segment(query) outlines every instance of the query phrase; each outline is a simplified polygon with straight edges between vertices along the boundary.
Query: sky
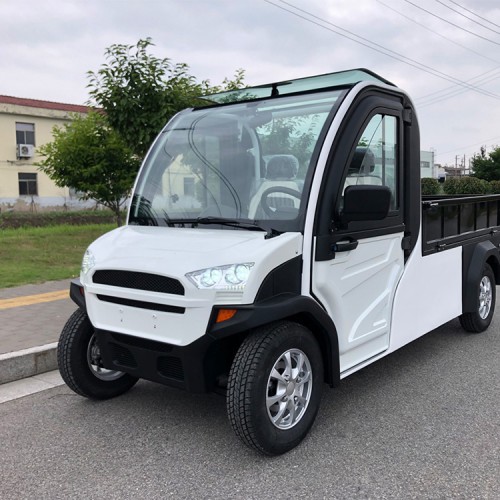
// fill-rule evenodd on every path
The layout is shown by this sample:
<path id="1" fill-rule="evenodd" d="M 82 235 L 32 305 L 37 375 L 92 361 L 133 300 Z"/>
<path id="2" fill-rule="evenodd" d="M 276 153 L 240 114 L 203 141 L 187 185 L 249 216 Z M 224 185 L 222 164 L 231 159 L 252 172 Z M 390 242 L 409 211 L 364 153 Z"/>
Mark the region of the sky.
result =
<path id="1" fill-rule="evenodd" d="M 409 93 L 415 103 L 421 131 L 421 149 L 435 151 L 435 162 L 445 164 L 468 164 L 470 158 L 484 146 L 489 150 L 500 143 L 500 0 L 136 0 L 0 0 L 0 94 L 84 105 L 89 100 L 87 71 L 97 71 L 105 61 L 104 50 L 113 44 L 136 44 L 139 39 L 150 37 L 155 45 L 151 51 L 157 57 L 168 57 L 174 63 L 187 63 L 190 73 L 199 81 L 208 79 L 214 86 L 243 67 L 247 86 L 362 67 L 374 71 Z"/>

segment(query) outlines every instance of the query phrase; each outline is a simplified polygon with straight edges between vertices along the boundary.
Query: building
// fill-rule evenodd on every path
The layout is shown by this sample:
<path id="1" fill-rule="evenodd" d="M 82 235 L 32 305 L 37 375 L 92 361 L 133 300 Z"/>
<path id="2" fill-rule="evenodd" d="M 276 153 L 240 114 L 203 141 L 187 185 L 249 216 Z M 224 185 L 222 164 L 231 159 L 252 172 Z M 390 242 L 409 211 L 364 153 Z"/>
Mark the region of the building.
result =
<path id="1" fill-rule="evenodd" d="M 420 151 L 420 157 L 421 177 L 424 178 L 429 177 L 438 178 L 438 173 L 434 161 L 434 151 Z"/>
<path id="2" fill-rule="evenodd" d="M 87 113 L 89 108 L 84 106 L 21 98 L 0 95 L 0 210 L 36 210 L 51 207 L 65 207 L 78 206 L 82 204 L 70 189 L 57 187 L 49 177 L 38 169 L 35 163 L 42 159 L 37 153 L 37 149 L 44 144 L 52 141 L 52 130 L 54 126 L 61 126 L 70 122 L 74 113 L 81 115 Z"/>

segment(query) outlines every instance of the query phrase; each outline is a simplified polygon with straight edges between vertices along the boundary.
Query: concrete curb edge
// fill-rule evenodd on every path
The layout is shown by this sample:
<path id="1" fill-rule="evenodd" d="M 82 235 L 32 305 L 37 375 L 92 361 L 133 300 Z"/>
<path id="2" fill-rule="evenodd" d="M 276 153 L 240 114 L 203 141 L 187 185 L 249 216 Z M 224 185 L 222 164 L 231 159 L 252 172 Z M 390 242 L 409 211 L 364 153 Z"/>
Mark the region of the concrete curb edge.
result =
<path id="1" fill-rule="evenodd" d="M 5 354 L 0 354 L 0 384 L 3 384 L 57 369 L 57 342 Z"/>

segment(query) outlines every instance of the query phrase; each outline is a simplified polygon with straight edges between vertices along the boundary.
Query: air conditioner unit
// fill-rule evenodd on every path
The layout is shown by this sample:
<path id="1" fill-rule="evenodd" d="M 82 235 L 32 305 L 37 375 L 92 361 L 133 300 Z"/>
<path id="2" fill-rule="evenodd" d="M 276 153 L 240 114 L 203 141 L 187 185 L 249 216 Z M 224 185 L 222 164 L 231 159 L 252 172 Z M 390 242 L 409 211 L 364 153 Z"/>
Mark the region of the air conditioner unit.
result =
<path id="1" fill-rule="evenodd" d="M 30 158 L 34 157 L 35 149 L 34 145 L 28 144 L 18 144 L 17 147 L 17 152 L 18 158 Z"/>

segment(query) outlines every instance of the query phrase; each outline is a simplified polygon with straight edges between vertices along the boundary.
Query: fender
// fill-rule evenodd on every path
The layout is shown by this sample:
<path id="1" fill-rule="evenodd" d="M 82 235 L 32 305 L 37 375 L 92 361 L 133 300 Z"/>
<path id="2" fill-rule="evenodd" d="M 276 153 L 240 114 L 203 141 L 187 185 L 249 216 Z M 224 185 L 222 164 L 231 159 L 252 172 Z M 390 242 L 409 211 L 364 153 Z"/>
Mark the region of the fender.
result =
<path id="1" fill-rule="evenodd" d="M 482 271 L 485 263 L 489 262 L 494 272 L 497 283 L 500 281 L 500 256 L 498 248 L 490 240 L 464 247 L 464 253 L 463 276 L 462 290 L 463 312 L 474 312 L 477 308 L 477 292 L 476 288 L 481 276 Z"/>
<path id="2" fill-rule="evenodd" d="M 207 333 L 214 338 L 223 338 L 239 334 L 276 321 L 285 320 L 295 321 L 309 328 L 317 340 L 323 354 L 325 369 L 325 381 L 332 387 L 337 386 L 340 382 L 339 350 L 337 332 L 333 321 L 315 300 L 306 296 L 284 293 L 266 300 L 245 306 L 219 306 L 214 309 Z M 219 323 L 215 323 L 215 318 L 219 309 L 236 309 L 237 313 L 229 320 Z"/>

